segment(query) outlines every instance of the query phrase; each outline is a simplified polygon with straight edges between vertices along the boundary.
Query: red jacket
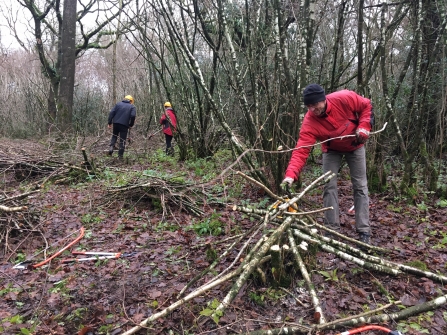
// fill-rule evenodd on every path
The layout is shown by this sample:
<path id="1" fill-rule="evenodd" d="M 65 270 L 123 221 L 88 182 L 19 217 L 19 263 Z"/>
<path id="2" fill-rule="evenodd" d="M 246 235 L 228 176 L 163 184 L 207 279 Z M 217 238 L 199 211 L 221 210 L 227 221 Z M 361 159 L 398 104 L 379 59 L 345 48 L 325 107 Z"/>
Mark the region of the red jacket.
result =
<path id="1" fill-rule="evenodd" d="M 346 90 L 342 90 L 327 95 L 326 117 L 317 117 L 310 110 L 306 113 L 300 130 L 299 139 L 285 173 L 285 177 L 290 177 L 297 180 L 300 173 L 305 164 L 312 146 L 318 141 L 324 141 L 331 138 L 355 134 L 356 128 L 362 128 L 370 131 L 374 121 L 374 116 L 372 106 L 370 100 L 359 95 L 352 91 Z M 330 150 L 342 152 L 351 152 L 363 146 L 363 144 L 355 145 L 355 138 L 349 136 L 348 138 L 332 140 L 321 144 L 323 152 Z"/>
<path id="2" fill-rule="evenodd" d="M 176 116 L 172 108 L 168 108 L 165 110 L 165 114 L 163 114 L 160 120 L 160 124 L 162 124 L 164 133 L 171 136 L 173 135 L 171 127 L 171 125 L 175 131 L 177 124 Z M 166 114 L 169 116 L 170 124 L 167 119 Z"/>

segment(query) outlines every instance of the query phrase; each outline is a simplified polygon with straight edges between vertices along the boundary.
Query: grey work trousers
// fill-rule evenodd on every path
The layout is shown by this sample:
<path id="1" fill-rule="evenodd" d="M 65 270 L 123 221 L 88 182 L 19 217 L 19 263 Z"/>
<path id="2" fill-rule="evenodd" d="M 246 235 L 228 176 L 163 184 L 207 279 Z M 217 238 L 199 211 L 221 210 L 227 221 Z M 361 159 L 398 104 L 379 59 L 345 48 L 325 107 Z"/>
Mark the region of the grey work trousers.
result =
<path id="1" fill-rule="evenodd" d="M 127 136 L 128 136 L 129 127 L 126 126 L 121 124 L 115 123 L 113 123 L 113 128 L 112 132 L 113 134 L 111 138 L 110 145 L 113 152 L 113 149 L 116 143 L 118 138 L 119 138 L 119 145 L 118 156 L 122 158 L 125 150 Z"/>
<path id="2" fill-rule="evenodd" d="M 362 233 L 371 234 L 369 218 L 369 202 L 366 171 L 366 166 L 365 147 L 364 146 L 352 152 L 347 152 L 329 151 L 323 154 L 323 167 L 324 173 L 331 171 L 336 173 L 337 175 L 328 182 L 324 188 L 323 199 L 324 207 L 328 207 L 332 206 L 334 209 L 325 212 L 324 222 L 327 227 L 337 231 L 340 230 L 339 205 L 337 183 L 337 176 L 343 156 L 344 156 L 349 167 L 354 196 L 355 216 L 356 229 L 358 233 Z"/>

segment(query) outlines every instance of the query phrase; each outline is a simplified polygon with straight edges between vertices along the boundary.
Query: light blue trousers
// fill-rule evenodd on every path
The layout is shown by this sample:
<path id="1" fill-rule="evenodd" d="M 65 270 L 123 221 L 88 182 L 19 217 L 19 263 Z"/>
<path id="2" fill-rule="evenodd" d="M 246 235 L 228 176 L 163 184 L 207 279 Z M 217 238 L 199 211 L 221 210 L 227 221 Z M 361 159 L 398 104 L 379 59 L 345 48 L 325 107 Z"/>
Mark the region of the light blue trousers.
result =
<path id="1" fill-rule="evenodd" d="M 324 173 L 331 171 L 338 174 L 342 159 L 344 157 L 349 167 L 354 196 L 355 215 L 356 229 L 358 233 L 364 233 L 371 234 L 369 218 L 369 202 L 366 171 L 366 166 L 365 147 L 364 146 L 352 152 L 346 152 L 330 151 L 323 154 L 323 167 Z M 324 207 L 328 207 L 332 206 L 334 209 L 325 212 L 324 222 L 327 227 L 336 230 L 340 230 L 339 205 L 337 183 L 337 175 L 324 186 L 323 201 Z"/>

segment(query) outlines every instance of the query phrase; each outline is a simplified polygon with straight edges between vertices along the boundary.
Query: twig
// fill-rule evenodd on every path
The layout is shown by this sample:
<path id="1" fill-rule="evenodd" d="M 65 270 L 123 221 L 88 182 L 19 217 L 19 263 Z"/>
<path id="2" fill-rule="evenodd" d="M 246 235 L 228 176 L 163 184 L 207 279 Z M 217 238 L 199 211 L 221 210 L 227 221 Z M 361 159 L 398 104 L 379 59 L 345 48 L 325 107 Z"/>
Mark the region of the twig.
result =
<path id="1" fill-rule="evenodd" d="M 331 172 L 330 170 L 319 177 L 315 180 L 302 191 L 302 192 L 295 196 L 291 199 L 280 205 L 278 207 L 279 210 L 285 210 L 293 204 L 294 204 L 303 197 L 306 193 L 308 191 L 316 184 L 323 180 L 327 181 L 328 180 L 334 177 L 336 174 Z"/>
<path id="2" fill-rule="evenodd" d="M 271 154 L 281 154 L 297 150 L 303 148 L 311 148 L 326 142 L 338 139 L 352 138 L 356 137 L 355 133 L 350 135 L 348 135 L 330 138 L 326 140 L 311 145 L 296 147 L 291 149 L 285 150 L 281 150 L 269 151 L 261 149 L 247 149 L 238 156 L 235 161 L 220 173 L 219 177 L 223 176 L 231 169 L 242 160 L 245 155 L 251 152 L 259 152 Z M 377 134 L 385 130 L 387 125 L 387 121 L 380 130 L 374 132 L 370 132 L 370 136 Z"/>
<path id="3" fill-rule="evenodd" d="M 347 317 L 345 318 L 339 319 L 329 322 L 324 325 L 325 328 L 328 327 L 356 319 L 364 318 L 365 317 L 369 315 L 371 315 L 389 308 L 393 306 L 398 305 L 402 302 L 399 300 L 380 307 L 376 309 L 372 310 L 352 316 Z"/>
<path id="4" fill-rule="evenodd" d="M 305 304 L 300 300 L 291 292 L 283 287 L 280 287 L 280 289 L 288 294 L 293 297 L 296 301 L 298 303 L 303 307 L 307 308 L 308 306 Z"/>
<path id="5" fill-rule="evenodd" d="M 225 252 L 221 254 L 221 256 L 217 259 L 208 267 L 200 273 L 194 277 L 191 281 L 187 283 L 183 289 L 181 290 L 177 296 L 177 300 L 178 299 L 183 296 L 184 292 L 193 285 L 201 278 L 210 271 L 215 268 L 222 258 L 223 259 L 234 247 L 234 246 L 242 240 L 242 235 L 239 239 L 232 244 L 230 246 Z"/>
<path id="6" fill-rule="evenodd" d="M 259 226 L 257 230 L 251 234 L 251 235 L 248 240 L 247 240 L 239 251 L 237 255 L 234 259 L 232 263 L 223 271 L 215 278 L 217 279 L 221 277 L 232 268 L 237 261 L 238 261 L 244 251 L 248 246 L 251 241 L 254 237 L 254 236 L 258 234 L 261 228 L 261 226 Z M 255 227 L 257 226 L 252 226 Z"/>
<path id="7" fill-rule="evenodd" d="M 25 206 L 9 207 L 2 205 L 0 205 L 0 211 L 7 212 L 17 212 L 27 210 L 28 208 L 29 207 Z"/>
<path id="8" fill-rule="evenodd" d="M 221 240 L 215 241 L 213 241 L 214 246 L 215 245 L 224 243 L 235 239 L 239 239 L 240 238 L 247 234 L 236 234 L 238 235 L 231 236 L 227 238 Z M 204 247 L 207 243 L 201 243 L 203 244 L 199 244 L 192 246 L 191 245 L 191 249 L 196 249 Z"/>
<path id="9" fill-rule="evenodd" d="M 274 193 L 267 187 L 263 184 L 248 176 L 240 171 L 237 171 L 236 174 L 241 176 L 247 180 L 251 183 L 256 185 L 263 189 L 271 198 L 278 200 L 282 202 L 284 201 L 284 198 L 279 196 Z"/>
<path id="10" fill-rule="evenodd" d="M 313 307 L 314 305 L 315 312 L 319 314 L 318 323 L 322 324 L 326 322 L 318 297 L 313 284 L 311 280 L 308 272 L 299 252 L 294 239 L 292 233 L 289 228 L 288 233 L 289 242 L 295 258 L 295 260 L 307 285 L 312 301 Z"/>
<path id="11" fill-rule="evenodd" d="M 5 262 L 8 262 L 9 260 L 12 256 L 20 247 L 28 238 L 32 233 L 34 231 L 30 231 L 26 237 L 18 243 L 18 244 L 14 250 L 12 250 L 12 251 L 8 257 L 6 257 Z M 34 229 L 38 230 L 37 229 L 38 226 L 42 225 L 43 222 L 42 222 L 38 224 Z M 38 232 L 43 235 L 43 233 L 39 230 Z M 2 239 L 3 238 L 0 238 L 0 242 Z"/>
<path id="12" fill-rule="evenodd" d="M 284 212 L 284 215 L 301 216 L 312 214 L 314 214 L 322 212 L 333 209 L 332 205 L 331 207 L 327 207 L 319 209 L 313 211 L 303 212 Z"/>
<path id="13" fill-rule="evenodd" d="M 120 335 L 129 335 L 134 334 L 149 323 L 154 321 L 161 317 L 165 316 L 183 304 L 213 288 L 228 280 L 239 274 L 243 269 L 240 267 L 226 275 L 219 280 L 212 282 L 198 290 L 192 292 L 183 298 L 172 304 L 163 310 L 159 312 L 154 314 L 141 322 L 138 325 L 123 333 Z"/>
<path id="14" fill-rule="evenodd" d="M 19 200 L 29 196 L 30 195 L 41 191 L 38 189 L 39 190 L 35 190 L 27 192 L 17 195 L 11 197 L 1 198 L 0 201 L 1 203 L 5 203 L 9 201 Z"/>

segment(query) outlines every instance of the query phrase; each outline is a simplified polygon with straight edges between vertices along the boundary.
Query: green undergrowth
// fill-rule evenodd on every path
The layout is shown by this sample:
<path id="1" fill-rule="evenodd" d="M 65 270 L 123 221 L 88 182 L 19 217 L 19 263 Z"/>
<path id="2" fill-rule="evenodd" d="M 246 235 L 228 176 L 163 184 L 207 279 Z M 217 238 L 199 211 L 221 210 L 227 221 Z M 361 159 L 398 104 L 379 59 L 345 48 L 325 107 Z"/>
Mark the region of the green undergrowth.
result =
<path id="1" fill-rule="evenodd" d="M 221 219 L 221 214 L 214 211 L 210 216 L 199 221 L 193 220 L 192 224 L 190 225 L 190 229 L 192 229 L 200 236 L 204 236 L 209 235 L 216 236 L 220 235 L 224 233 L 224 224 Z"/>
<path id="2" fill-rule="evenodd" d="M 135 171 L 126 164 L 123 168 L 117 169 L 114 167 L 106 167 L 99 176 L 99 179 L 107 181 L 110 186 L 121 186 L 138 178 L 153 177 L 164 179 L 170 182 L 174 182 L 182 184 L 197 183 L 197 181 L 204 182 L 208 182 L 216 178 L 231 158 L 231 154 L 227 149 L 217 153 L 212 157 L 183 161 L 185 162 L 178 161 L 178 157 L 174 156 L 167 156 L 163 150 L 159 149 L 144 157 L 135 157 L 129 154 L 129 160 L 148 167 L 142 171 Z"/>

